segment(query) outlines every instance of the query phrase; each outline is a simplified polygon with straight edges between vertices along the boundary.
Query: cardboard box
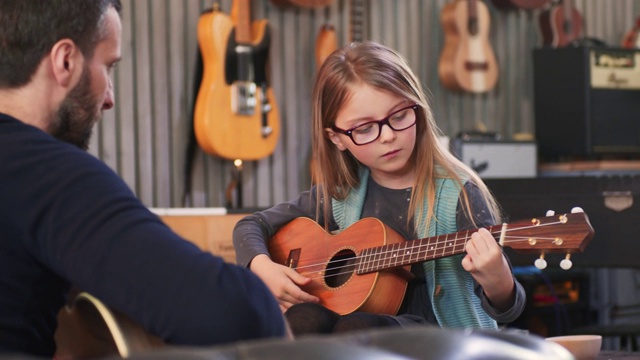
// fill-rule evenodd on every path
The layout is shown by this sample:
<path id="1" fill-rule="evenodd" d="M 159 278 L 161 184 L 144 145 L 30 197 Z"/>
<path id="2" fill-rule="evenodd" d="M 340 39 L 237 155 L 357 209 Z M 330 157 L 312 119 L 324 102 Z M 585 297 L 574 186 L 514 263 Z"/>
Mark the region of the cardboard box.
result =
<path id="1" fill-rule="evenodd" d="M 198 209 L 186 209 L 152 209 L 165 223 L 177 233 L 186 239 L 192 242 L 204 251 L 209 252 L 222 257 L 227 262 L 232 263 L 236 263 L 235 252 L 232 241 L 232 234 L 234 226 L 237 222 L 248 214 L 226 214 L 226 210 L 222 208 Z"/>

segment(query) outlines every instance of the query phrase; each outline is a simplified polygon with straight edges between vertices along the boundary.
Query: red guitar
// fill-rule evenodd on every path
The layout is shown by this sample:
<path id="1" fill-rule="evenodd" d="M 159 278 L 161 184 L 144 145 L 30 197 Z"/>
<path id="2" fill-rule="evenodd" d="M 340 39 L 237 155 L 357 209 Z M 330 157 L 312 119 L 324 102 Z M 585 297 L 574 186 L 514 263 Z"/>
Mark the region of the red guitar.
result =
<path id="1" fill-rule="evenodd" d="M 490 45 L 489 40 L 490 17 L 487 6 L 482 0 L 456 0 L 445 5 L 441 12 L 441 21 L 445 34 L 445 44 L 440 57 L 438 70 L 440 79 L 446 88 L 456 91 L 466 91 L 474 93 L 481 93 L 489 91 L 496 85 L 499 72 L 494 52 Z"/>
<path id="2" fill-rule="evenodd" d="M 556 48 L 564 47 L 583 36 L 583 19 L 580 13 L 573 6 L 573 0 L 561 0 L 561 4 L 557 4 L 546 10 L 540 13 L 539 20 L 539 26 L 543 41 L 543 45 L 550 46 Z"/>
<path id="3" fill-rule="evenodd" d="M 621 44 L 621 47 L 629 49 L 640 49 L 640 17 L 638 17 L 633 28 L 624 34 Z"/>
<path id="4" fill-rule="evenodd" d="M 291 267 L 313 280 L 303 290 L 320 298 L 321 304 L 342 315 L 357 311 L 386 314 L 396 314 L 404 297 L 409 272 L 407 265 L 464 253 L 466 243 L 475 230 L 408 241 L 376 219 L 368 218 L 360 220 L 337 235 L 328 234 L 313 220 L 306 218 L 297 218 L 280 229 L 269 241 L 269 251 L 274 262 Z M 582 252 L 595 233 L 585 213 L 574 213 L 519 221 L 504 225 L 497 225 L 486 228 L 504 245 L 518 251 L 542 254 L 558 252 L 567 254 Z"/>
<path id="5" fill-rule="evenodd" d="M 233 19 L 217 9 L 200 17 L 198 24 L 198 42 L 201 50 L 204 66 L 203 78 L 196 100 L 194 120 L 195 134 L 199 145 L 207 153 L 229 159 L 255 160 L 269 155 L 274 151 L 280 131 L 279 114 L 274 94 L 270 86 L 267 72 L 270 37 L 266 20 L 250 21 L 250 0 L 234 0 Z"/>

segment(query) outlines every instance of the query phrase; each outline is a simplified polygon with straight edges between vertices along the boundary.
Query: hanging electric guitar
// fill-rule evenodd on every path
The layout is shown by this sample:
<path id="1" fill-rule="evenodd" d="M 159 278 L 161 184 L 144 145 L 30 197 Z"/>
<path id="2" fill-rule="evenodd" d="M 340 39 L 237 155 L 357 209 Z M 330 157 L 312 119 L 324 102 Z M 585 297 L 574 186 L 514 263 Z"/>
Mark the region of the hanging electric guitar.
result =
<path id="1" fill-rule="evenodd" d="M 274 262 L 296 269 L 300 273 L 312 279 L 308 285 L 302 286 L 303 290 L 321 299 L 321 304 L 342 315 L 357 311 L 386 314 L 395 314 L 401 305 L 407 285 L 408 265 L 464 253 L 466 243 L 475 230 L 471 230 L 410 241 L 406 240 L 375 218 L 362 219 L 336 235 L 329 234 L 313 220 L 308 218 L 297 218 L 280 229 L 268 242 L 270 254 Z M 492 226 L 487 228 L 495 237 L 499 238 L 502 245 L 518 251 L 541 254 L 558 252 L 568 254 L 582 252 L 595 233 L 584 212 L 517 221 L 510 224 Z"/>
<path id="2" fill-rule="evenodd" d="M 267 20 L 251 21 L 250 10 L 250 0 L 234 0 L 231 18 L 216 8 L 211 12 L 201 15 L 198 24 L 198 40 L 204 64 L 202 83 L 197 96 L 194 118 L 195 133 L 199 145 L 206 153 L 228 159 L 256 160 L 270 155 L 275 150 L 280 130 L 279 113 L 274 94 L 269 82 L 268 63 L 270 36 Z"/>
<path id="3" fill-rule="evenodd" d="M 574 8 L 572 0 L 562 0 L 550 8 L 541 12 L 539 16 L 539 26 L 542 39 L 543 45 L 557 48 L 566 47 L 572 42 L 583 37 L 583 19 L 578 10 Z"/>
<path id="4" fill-rule="evenodd" d="M 634 25 L 632 29 L 625 33 L 621 42 L 621 47 L 628 49 L 640 49 L 640 16 L 636 20 Z"/>
<path id="5" fill-rule="evenodd" d="M 481 0 L 456 0 L 445 5 L 441 12 L 441 21 L 445 34 L 445 43 L 439 61 L 438 73 L 441 81 L 445 87 L 451 90 L 478 93 L 488 92 L 495 87 L 499 73 L 497 62 L 489 41 L 490 15 L 486 4 Z"/>
<path id="6" fill-rule="evenodd" d="M 336 32 L 334 27 L 329 24 L 329 10 L 328 6 L 325 11 L 326 22 L 322 27 L 316 39 L 315 48 L 316 66 L 318 69 L 329 55 L 338 48 L 338 41 Z M 365 35 L 365 7 L 364 0 L 350 0 L 350 17 L 349 42 L 360 42 L 364 40 Z M 313 183 L 317 183 L 317 163 L 312 156 L 309 162 L 311 178 Z"/>

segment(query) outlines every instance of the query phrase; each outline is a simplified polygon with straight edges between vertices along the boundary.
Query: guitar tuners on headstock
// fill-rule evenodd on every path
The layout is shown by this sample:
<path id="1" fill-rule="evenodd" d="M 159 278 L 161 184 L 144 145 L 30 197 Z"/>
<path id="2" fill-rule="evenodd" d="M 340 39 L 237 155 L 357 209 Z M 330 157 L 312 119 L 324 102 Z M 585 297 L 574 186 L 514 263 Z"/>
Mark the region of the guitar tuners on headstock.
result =
<path id="1" fill-rule="evenodd" d="M 570 259 L 571 254 L 566 254 L 566 257 L 560 263 L 560 267 L 564 270 L 569 270 L 572 266 L 572 262 Z"/>
<path id="2" fill-rule="evenodd" d="M 547 267 L 547 263 L 545 259 L 544 258 L 544 253 L 542 253 L 539 258 L 535 260 L 534 265 L 537 269 L 542 270 L 546 268 Z"/>
<path id="3" fill-rule="evenodd" d="M 542 270 L 546 268 L 547 266 L 547 262 L 544 258 L 546 254 L 542 253 L 539 258 L 535 260 L 534 265 L 537 269 Z M 560 262 L 560 266 L 563 270 L 567 270 L 571 269 L 572 265 L 572 261 L 570 259 L 571 254 L 566 254 L 565 259 L 564 259 Z"/>

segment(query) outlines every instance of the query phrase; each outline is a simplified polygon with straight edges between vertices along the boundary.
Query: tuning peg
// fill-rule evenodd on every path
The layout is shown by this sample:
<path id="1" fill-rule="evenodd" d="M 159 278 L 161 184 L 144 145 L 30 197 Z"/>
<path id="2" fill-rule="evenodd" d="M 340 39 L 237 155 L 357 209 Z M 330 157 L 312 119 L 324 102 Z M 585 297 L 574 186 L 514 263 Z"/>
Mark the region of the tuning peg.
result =
<path id="1" fill-rule="evenodd" d="M 580 207 L 574 207 L 573 209 L 572 207 L 571 213 L 584 213 L 584 210 Z"/>
<path id="2" fill-rule="evenodd" d="M 543 252 L 540 256 L 540 258 L 535 260 L 534 265 L 537 269 L 542 270 L 546 268 L 547 267 L 547 263 L 545 259 L 544 258 L 544 254 Z"/>
<path id="3" fill-rule="evenodd" d="M 560 263 L 560 267 L 564 270 L 569 270 L 572 266 L 572 262 L 570 259 L 571 254 L 566 254 L 566 257 Z"/>
<path id="4" fill-rule="evenodd" d="M 553 210 L 547 210 L 546 215 L 547 217 L 555 215 L 555 211 Z"/>

